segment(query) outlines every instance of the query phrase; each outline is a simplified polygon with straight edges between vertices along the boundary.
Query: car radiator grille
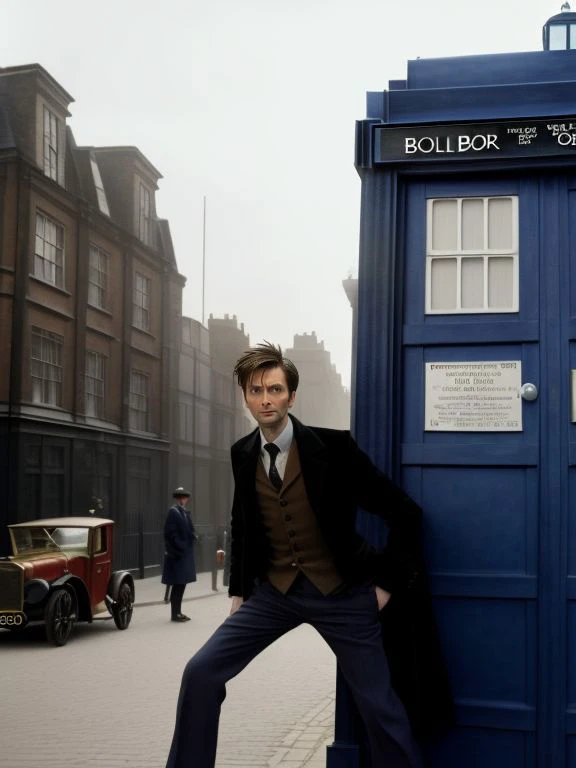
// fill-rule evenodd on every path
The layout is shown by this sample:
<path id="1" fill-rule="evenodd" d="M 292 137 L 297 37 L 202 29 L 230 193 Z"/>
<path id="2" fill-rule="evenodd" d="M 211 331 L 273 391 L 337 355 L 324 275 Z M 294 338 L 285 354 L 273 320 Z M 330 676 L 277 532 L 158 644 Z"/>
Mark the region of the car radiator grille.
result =
<path id="1" fill-rule="evenodd" d="M 4 563 L 0 562 L 0 612 L 5 611 L 21 611 L 22 609 L 24 570 L 17 565 L 12 563 Z"/>

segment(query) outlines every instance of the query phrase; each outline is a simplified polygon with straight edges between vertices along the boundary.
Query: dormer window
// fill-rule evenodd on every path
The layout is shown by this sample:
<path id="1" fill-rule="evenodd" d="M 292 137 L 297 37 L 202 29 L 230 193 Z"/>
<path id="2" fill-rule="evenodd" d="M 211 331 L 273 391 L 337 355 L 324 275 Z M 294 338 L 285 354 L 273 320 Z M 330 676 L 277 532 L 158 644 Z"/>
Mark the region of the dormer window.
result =
<path id="1" fill-rule="evenodd" d="M 93 179 L 96 191 L 97 198 L 100 211 L 110 217 L 110 212 L 105 191 L 100 172 L 96 159 L 91 156 L 90 161 Z"/>
<path id="2" fill-rule="evenodd" d="M 139 185 L 139 223 L 138 234 L 141 241 L 147 245 L 151 245 L 151 198 L 149 190 L 141 183 Z"/>
<path id="3" fill-rule="evenodd" d="M 58 118 L 46 107 L 44 107 L 44 126 L 43 131 L 44 145 L 44 174 L 53 180 L 58 182 L 58 153 L 59 149 L 58 134 Z"/>

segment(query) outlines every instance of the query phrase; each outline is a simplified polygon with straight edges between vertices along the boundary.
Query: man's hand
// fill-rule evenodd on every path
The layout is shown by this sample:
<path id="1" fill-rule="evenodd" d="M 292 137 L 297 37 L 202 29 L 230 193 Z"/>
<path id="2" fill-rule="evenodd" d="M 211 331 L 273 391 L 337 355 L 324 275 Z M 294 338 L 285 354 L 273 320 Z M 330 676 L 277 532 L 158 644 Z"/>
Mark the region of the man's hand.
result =
<path id="1" fill-rule="evenodd" d="M 243 598 L 238 596 L 237 596 L 232 597 L 230 612 L 230 615 L 234 614 L 240 607 L 241 606 L 243 602 Z"/>
<path id="2" fill-rule="evenodd" d="M 391 596 L 391 594 L 380 587 L 376 586 L 374 588 L 377 598 L 379 612 L 385 607 L 389 600 Z"/>

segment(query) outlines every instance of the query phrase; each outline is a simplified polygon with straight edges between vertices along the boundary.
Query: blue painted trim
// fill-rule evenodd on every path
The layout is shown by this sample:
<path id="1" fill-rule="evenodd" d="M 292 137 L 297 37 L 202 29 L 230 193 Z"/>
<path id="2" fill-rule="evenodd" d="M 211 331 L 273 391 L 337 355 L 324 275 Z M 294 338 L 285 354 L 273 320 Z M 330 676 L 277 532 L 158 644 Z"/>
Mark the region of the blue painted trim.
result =
<path id="1" fill-rule="evenodd" d="M 576 465 L 576 443 L 570 442 L 568 446 L 568 463 L 570 467 Z"/>
<path id="2" fill-rule="evenodd" d="M 389 124 L 444 122 L 525 118 L 543 118 L 555 116 L 567 116 L 574 112 L 575 69 L 571 81 L 536 84 L 529 83 L 488 87 L 483 86 L 442 89 L 389 91 Z"/>
<path id="3" fill-rule="evenodd" d="M 518 322 L 516 314 L 510 314 L 512 319 L 508 321 L 494 322 L 495 315 L 486 315 L 486 322 L 478 321 L 478 316 L 457 315 L 428 316 L 426 323 L 405 325 L 403 329 L 403 342 L 405 346 L 418 346 L 430 344 L 456 344 L 493 343 L 497 341 L 503 343 L 521 342 L 539 342 L 539 326 L 537 322 Z M 449 324 L 452 319 L 454 324 Z"/>
<path id="4" fill-rule="evenodd" d="M 457 718 L 459 725 L 466 727 L 478 727 L 527 731 L 531 731 L 535 728 L 536 718 L 535 708 L 521 704 L 503 704 L 499 702 L 487 703 L 471 701 L 467 702 L 460 700 L 456 702 Z"/>
<path id="5" fill-rule="evenodd" d="M 477 597 L 483 599 L 504 598 L 533 599 L 537 597 L 538 590 L 537 577 L 532 575 L 524 575 L 502 574 L 493 575 L 476 573 L 472 575 L 457 573 L 444 574 L 440 573 L 433 573 L 430 577 L 430 583 L 432 594 L 436 597 L 445 597 L 449 599 L 461 597 Z"/>
<path id="6" fill-rule="evenodd" d="M 408 87 L 414 90 L 444 88 L 455 88 L 465 86 L 491 86 L 504 84 L 549 83 L 576 79 L 576 51 L 533 51 L 529 52 L 474 55 L 411 60 L 407 62 Z"/>
<path id="7" fill-rule="evenodd" d="M 566 589 L 567 599 L 572 600 L 576 600 L 576 576 L 567 576 L 566 581 Z"/>
<path id="8" fill-rule="evenodd" d="M 540 222 L 546 222 L 546 227 L 540 225 L 539 246 L 540 252 L 541 320 L 542 324 L 540 409 L 541 423 L 545 426 L 540 435 L 541 457 L 539 562 L 538 641 L 538 678 L 546 683 L 540 685 L 538 691 L 538 765 L 547 765 L 552 754 L 556 765 L 566 765 L 565 738 L 557 724 L 564 721 L 565 709 L 565 682 L 563 674 L 566 648 L 562 637 L 566 630 L 565 615 L 565 592 L 562 588 L 560 571 L 562 544 L 562 509 L 566 499 L 562 475 L 567 464 L 567 451 L 563 450 L 564 430 L 561 415 L 562 386 L 558 372 L 562 371 L 561 338 L 561 308 L 568 306 L 558 298 L 562 296 L 560 256 L 563 245 L 561 230 L 568 218 L 560 219 L 560 210 L 566 216 L 562 196 L 566 197 L 566 186 L 559 177 L 551 176 L 540 179 Z"/>
<path id="9" fill-rule="evenodd" d="M 475 445 L 451 443 L 447 445 L 443 445 L 435 443 L 405 444 L 401 445 L 401 460 L 403 466 L 410 465 L 447 465 L 454 466 L 465 465 L 488 466 L 537 466 L 539 458 L 539 445 L 525 445 L 493 443 Z"/>

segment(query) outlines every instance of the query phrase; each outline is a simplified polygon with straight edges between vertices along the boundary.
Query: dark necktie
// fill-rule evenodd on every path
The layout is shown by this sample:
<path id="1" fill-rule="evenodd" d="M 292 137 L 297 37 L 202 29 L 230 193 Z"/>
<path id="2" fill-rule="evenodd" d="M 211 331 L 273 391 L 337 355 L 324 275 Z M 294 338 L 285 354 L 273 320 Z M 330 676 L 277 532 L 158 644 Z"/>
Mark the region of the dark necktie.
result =
<path id="1" fill-rule="evenodd" d="M 279 491 L 282 485 L 282 478 L 281 478 L 275 463 L 278 454 L 280 450 L 274 443 L 266 443 L 264 448 L 270 456 L 270 466 L 268 475 L 271 482 L 277 491 Z"/>

